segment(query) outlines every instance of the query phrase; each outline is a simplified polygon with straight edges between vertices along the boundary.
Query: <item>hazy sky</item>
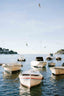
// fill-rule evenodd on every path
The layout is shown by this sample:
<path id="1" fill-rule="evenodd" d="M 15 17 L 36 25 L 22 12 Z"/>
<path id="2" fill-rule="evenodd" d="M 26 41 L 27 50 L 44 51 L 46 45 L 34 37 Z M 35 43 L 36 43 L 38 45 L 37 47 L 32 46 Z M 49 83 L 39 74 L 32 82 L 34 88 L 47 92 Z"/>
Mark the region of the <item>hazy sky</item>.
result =
<path id="1" fill-rule="evenodd" d="M 64 0 L 0 0 L 0 47 L 11 49 L 20 53 L 46 53 L 55 52 L 60 49 L 64 48 Z M 40 8 L 38 5 L 40 2 Z M 26 46 L 27 45 L 29 46 Z"/>

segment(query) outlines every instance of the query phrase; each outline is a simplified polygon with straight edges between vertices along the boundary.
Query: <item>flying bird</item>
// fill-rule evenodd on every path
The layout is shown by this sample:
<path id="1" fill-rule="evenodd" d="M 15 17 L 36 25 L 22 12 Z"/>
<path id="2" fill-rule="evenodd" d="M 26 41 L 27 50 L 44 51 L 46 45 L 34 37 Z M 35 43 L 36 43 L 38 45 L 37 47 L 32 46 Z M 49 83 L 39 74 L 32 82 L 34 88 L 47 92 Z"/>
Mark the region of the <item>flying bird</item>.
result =
<path id="1" fill-rule="evenodd" d="M 46 48 L 46 46 L 43 47 Z"/>
<path id="2" fill-rule="evenodd" d="M 41 8 L 41 6 L 39 2 L 38 6 Z"/>
<path id="3" fill-rule="evenodd" d="M 28 43 L 26 43 L 26 46 L 28 46 Z"/>

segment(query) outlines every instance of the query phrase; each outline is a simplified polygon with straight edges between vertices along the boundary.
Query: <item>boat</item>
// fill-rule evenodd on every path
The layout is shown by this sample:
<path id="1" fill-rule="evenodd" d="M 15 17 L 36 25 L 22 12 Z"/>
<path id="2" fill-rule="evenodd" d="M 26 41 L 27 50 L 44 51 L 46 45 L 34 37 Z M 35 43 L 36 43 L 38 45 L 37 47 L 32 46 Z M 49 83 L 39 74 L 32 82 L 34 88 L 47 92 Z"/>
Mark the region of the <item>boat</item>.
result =
<path id="1" fill-rule="evenodd" d="M 46 67 L 42 68 L 43 67 L 40 68 L 31 66 L 31 68 L 35 71 L 40 71 L 38 72 L 44 71 L 42 72 L 46 71 Z"/>
<path id="2" fill-rule="evenodd" d="M 61 61 L 62 58 L 60 57 L 56 57 L 56 59 L 57 61 Z"/>
<path id="3" fill-rule="evenodd" d="M 2 63 L 0 63 L 0 66 L 2 66 Z"/>
<path id="4" fill-rule="evenodd" d="M 50 69 L 53 75 L 63 75 L 64 73 L 64 67 L 60 66 L 59 67 L 55 67 L 51 68 Z"/>
<path id="5" fill-rule="evenodd" d="M 26 71 L 19 75 L 20 83 L 24 86 L 30 88 L 32 87 L 40 84 L 42 79 L 43 79 L 43 77 L 39 71 L 29 70 L 27 71 Z"/>
<path id="6" fill-rule="evenodd" d="M 47 63 L 48 62 L 45 62 L 43 61 L 43 57 L 36 57 L 36 60 L 32 61 L 31 62 L 31 66 L 41 68 L 41 67 L 45 67 Z"/>
<path id="7" fill-rule="evenodd" d="M 64 65 L 64 61 L 62 65 L 63 67 Z"/>
<path id="8" fill-rule="evenodd" d="M 50 53 L 49 56 L 45 57 L 47 58 L 45 59 L 49 61 L 54 59 L 53 53 Z"/>
<path id="9" fill-rule="evenodd" d="M 16 60 L 21 62 L 23 61 L 27 61 L 26 60 L 24 57 L 20 57 Z"/>
<path id="10" fill-rule="evenodd" d="M 53 58 L 49 57 L 48 57 L 45 59 L 49 61 L 54 59 Z"/>
<path id="11" fill-rule="evenodd" d="M 2 66 L 6 72 L 11 72 L 20 71 L 21 69 L 21 67 L 22 65 L 18 63 L 6 63 L 8 64 L 3 64 Z"/>
<path id="12" fill-rule="evenodd" d="M 52 74 L 51 77 L 50 81 L 51 79 L 52 81 L 52 78 L 56 80 L 59 80 L 64 79 L 64 75 L 62 75 L 56 76 Z"/>
<path id="13" fill-rule="evenodd" d="M 20 73 L 21 72 L 16 72 L 12 74 L 9 73 L 5 71 L 3 73 L 3 78 L 6 79 L 12 79 L 10 80 L 18 78 L 18 77 Z"/>
<path id="14" fill-rule="evenodd" d="M 48 67 L 54 67 L 55 65 L 55 63 L 51 62 L 49 64 L 48 62 Z"/>

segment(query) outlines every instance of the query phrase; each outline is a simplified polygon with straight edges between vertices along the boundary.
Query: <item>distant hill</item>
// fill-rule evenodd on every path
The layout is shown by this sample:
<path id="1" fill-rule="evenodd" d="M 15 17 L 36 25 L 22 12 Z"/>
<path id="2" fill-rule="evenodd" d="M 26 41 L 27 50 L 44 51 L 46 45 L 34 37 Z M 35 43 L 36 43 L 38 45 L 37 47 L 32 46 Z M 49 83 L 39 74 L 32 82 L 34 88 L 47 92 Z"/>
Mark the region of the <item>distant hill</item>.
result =
<path id="1" fill-rule="evenodd" d="M 61 49 L 57 51 L 56 54 L 64 54 L 64 49 Z"/>
<path id="2" fill-rule="evenodd" d="M 1 48 L 0 46 L 0 54 L 18 54 L 18 53 L 12 50 L 7 49 L 5 48 Z"/>

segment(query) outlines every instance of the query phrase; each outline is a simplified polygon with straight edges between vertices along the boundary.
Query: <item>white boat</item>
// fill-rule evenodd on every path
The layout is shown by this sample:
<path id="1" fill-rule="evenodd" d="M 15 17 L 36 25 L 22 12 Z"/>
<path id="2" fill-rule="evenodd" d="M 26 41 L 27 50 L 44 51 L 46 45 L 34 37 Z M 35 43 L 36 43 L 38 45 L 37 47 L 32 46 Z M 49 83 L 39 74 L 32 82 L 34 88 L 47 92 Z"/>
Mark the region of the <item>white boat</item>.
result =
<path id="1" fill-rule="evenodd" d="M 22 65 L 18 63 L 10 63 L 8 64 L 3 64 L 2 67 L 3 67 L 5 71 L 9 72 L 13 72 L 21 70 L 21 67 Z"/>
<path id="2" fill-rule="evenodd" d="M 47 63 L 48 62 L 44 62 L 43 59 L 43 57 L 36 57 L 36 60 L 35 61 L 31 61 L 31 66 L 41 68 L 41 67 L 45 67 Z"/>
<path id="3" fill-rule="evenodd" d="M 22 56 L 20 57 L 16 60 L 21 62 L 23 61 L 27 61 L 26 60 L 24 57 L 24 56 Z"/>
<path id="4" fill-rule="evenodd" d="M 61 61 L 63 59 L 60 57 L 56 57 L 56 58 L 57 61 Z"/>
<path id="5" fill-rule="evenodd" d="M 54 67 L 55 65 L 55 63 L 51 62 L 49 63 L 48 64 L 49 67 Z"/>
<path id="6" fill-rule="evenodd" d="M 46 71 L 46 70 L 45 66 L 44 68 L 40 67 L 42 68 L 36 67 L 31 66 L 31 68 L 35 71 L 40 71 L 38 72 L 45 71 Z"/>
<path id="7" fill-rule="evenodd" d="M 45 57 L 47 58 L 45 59 L 49 61 L 55 59 L 55 56 L 54 58 L 53 53 L 50 53 L 49 56 Z"/>
<path id="8" fill-rule="evenodd" d="M 55 67 L 51 68 L 50 69 L 53 75 L 60 75 L 64 74 L 64 67 L 60 66 L 59 67 Z"/>
<path id="9" fill-rule="evenodd" d="M 19 75 L 20 81 L 20 82 L 22 85 L 27 87 L 30 88 L 32 87 L 40 84 L 42 79 L 43 79 L 43 76 L 39 73 L 41 72 L 36 71 L 36 72 L 32 70 L 28 70 L 30 71 L 26 71 Z"/>

